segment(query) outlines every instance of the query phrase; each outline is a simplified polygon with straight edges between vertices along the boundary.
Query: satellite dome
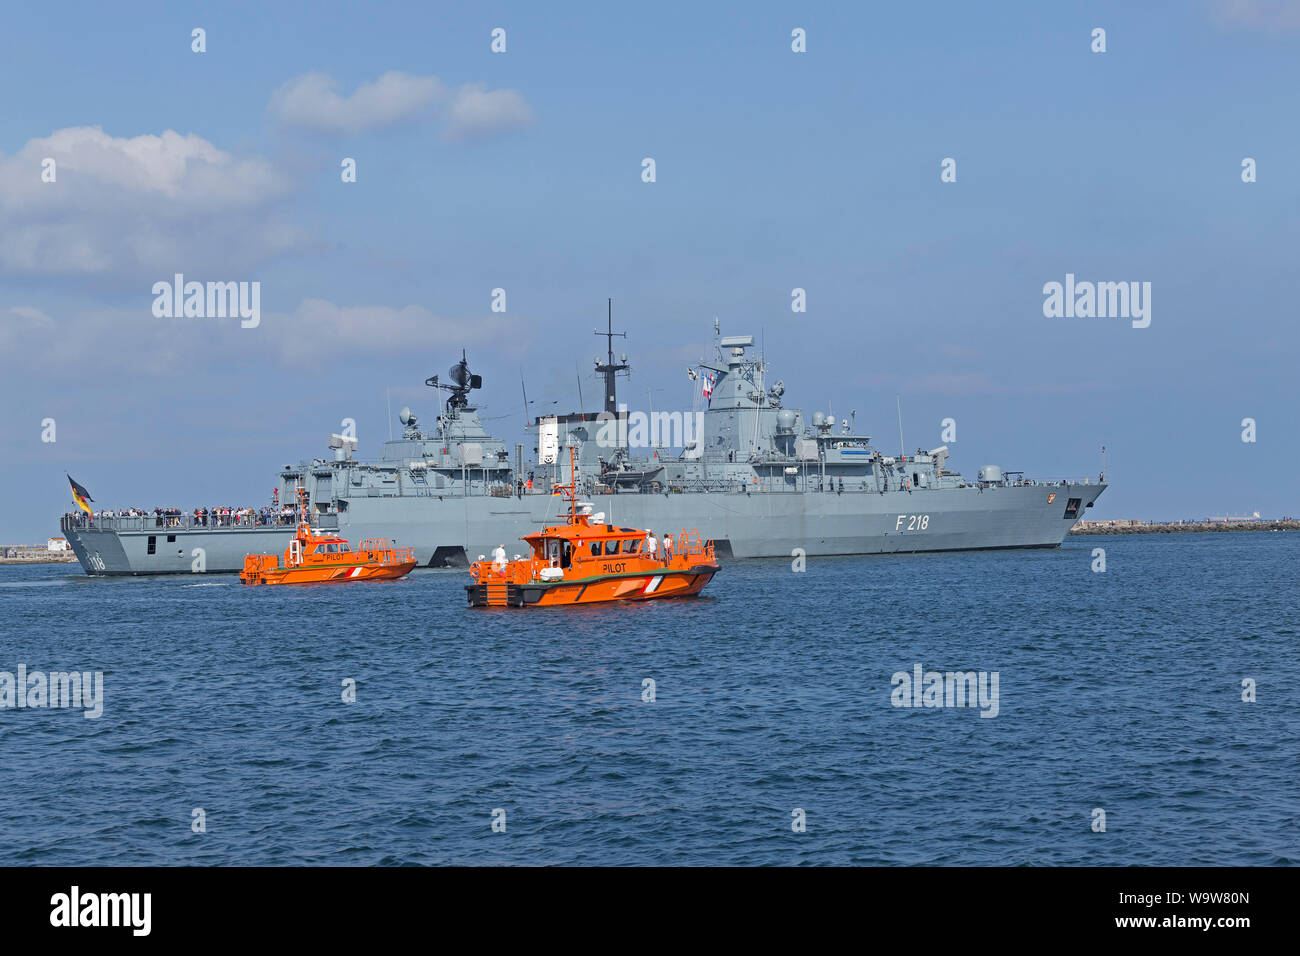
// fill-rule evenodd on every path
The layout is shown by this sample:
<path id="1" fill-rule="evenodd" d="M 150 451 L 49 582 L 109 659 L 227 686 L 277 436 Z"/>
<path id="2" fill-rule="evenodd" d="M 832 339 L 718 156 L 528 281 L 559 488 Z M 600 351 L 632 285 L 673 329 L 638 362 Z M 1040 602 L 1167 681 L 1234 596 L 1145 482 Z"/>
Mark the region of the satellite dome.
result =
<path id="1" fill-rule="evenodd" d="M 404 406 L 400 411 L 399 416 L 399 421 L 404 425 L 409 424 L 412 417 L 412 413 L 409 407 Z"/>

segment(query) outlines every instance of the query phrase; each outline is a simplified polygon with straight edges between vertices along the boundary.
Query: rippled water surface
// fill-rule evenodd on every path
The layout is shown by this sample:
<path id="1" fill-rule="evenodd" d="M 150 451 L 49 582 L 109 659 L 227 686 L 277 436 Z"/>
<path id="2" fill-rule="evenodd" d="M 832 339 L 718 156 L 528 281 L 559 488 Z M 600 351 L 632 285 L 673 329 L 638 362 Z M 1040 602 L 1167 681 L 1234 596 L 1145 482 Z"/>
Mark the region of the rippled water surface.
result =
<path id="1" fill-rule="evenodd" d="M 0 567 L 0 671 L 102 670 L 105 713 L 93 721 L 72 710 L 0 709 L 0 841 L 8 864 L 536 864 L 1280 864 L 1300 861 L 1300 639 L 1296 606 L 1300 533 L 1238 533 L 1068 539 L 1062 550 L 809 560 L 804 574 L 782 559 L 728 563 L 700 600 L 564 610 L 467 610 L 463 572 L 421 571 L 398 583 L 246 590 L 231 576 L 91 580 L 65 566 Z M 891 676 L 923 669 L 999 672 L 998 716 L 988 719 L 977 709 L 904 709 L 891 705 Z M 1106 548 L 1107 572 L 1091 572 L 1093 547 Z M 1092 832 L 1093 808 L 1106 810 L 1106 833 Z M 191 832 L 193 809 L 206 811 L 206 833 Z M 1242 702 L 1244 678 L 1256 681 L 1258 702 Z M 791 830 L 795 807 L 806 812 L 806 833 Z M 505 810 L 506 833 L 491 830 L 494 809 Z M 356 703 L 341 699 L 346 679 L 356 680 Z M 644 680 L 653 679 L 656 700 L 642 701 Z"/>

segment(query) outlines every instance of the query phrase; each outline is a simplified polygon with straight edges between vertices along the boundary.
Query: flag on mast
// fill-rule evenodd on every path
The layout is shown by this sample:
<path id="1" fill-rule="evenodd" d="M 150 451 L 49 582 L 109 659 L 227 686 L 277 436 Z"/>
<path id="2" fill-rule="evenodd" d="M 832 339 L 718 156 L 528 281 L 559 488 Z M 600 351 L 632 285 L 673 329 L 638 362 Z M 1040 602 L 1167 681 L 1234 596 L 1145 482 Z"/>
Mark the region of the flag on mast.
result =
<path id="1" fill-rule="evenodd" d="M 712 372 L 706 374 L 702 387 L 702 396 L 711 406 L 711 395 L 713 390 L 714 378 Z"/>
<path id="2" fill-rule="evenodd" d="M 94 514 L 88 503 L 93 501 L 88 491 L 81 485 L 74 480 L 68 475 L 68 479 L 71 485 L 72 494 L 75 502 L 79 508 L 89 514 Z"/>

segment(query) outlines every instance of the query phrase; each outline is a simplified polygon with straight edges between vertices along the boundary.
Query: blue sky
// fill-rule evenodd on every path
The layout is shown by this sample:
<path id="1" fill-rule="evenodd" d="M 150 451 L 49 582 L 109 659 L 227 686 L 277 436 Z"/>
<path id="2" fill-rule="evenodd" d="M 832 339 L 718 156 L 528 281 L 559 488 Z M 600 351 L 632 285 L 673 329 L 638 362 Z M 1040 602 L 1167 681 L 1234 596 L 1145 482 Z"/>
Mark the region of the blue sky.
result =
<path id="1" fill-rule="evenodd" d="M 908 447 L 938 445 L 941 418 L 958 420 L 951 464 L 969 475 L 986 462 L 1044 477 L 1096 474 L 1105 443 L 1113 482 L 1093 516 L 1164 518 L 1228 513 L 1296 514 L 1299 453 L 1290 436 L 1298 399 L 1297 171 L 1300 167 L 1300 3 L 1211 1 L 1137 4 L 493 4 L 448 8 L 422 4 L 135 4 L 131 14 L 93 4 L 11 8 L 0 34 L 0 389 L 3 399 L 0 542 L 44 539 L 68 505 L 66 469 L 104 505 L 260 504 L 282 463 L 325 454 L 324 438 L 355 417 L 363 455 L 388 434 L 384 391 L 432 419 L 433 397 L 419 384 L 467 350 L 485 381 L 483 416 L 507 441 L 521 440 L 520 372 L 532 397 L 577 408 L 576 367 L 590 405 L 598 389 L 588 371 L 609 295 L 634 368 L 623 394 L 634 407 L 690 404 L 685 364 L 707 354 L 715 314 L 725 333 L 760 335 L 789 406 L 848 412 L 889 451 L 897 444 L 893 396 L 901 394 Z M 153 317 L 151 286 L 178 271 L 190 279 L 260 281 L 263 323 Z M 1070 272 L 1082 279 L 1152 283 L 1152 322 L 1044 318 L 1042 286 Z M 57 182 L 40 183 L 41 157 L 58 159 Z M 942 158 L 957 159 L 957 183 L 939 182 Z M 790 312 L 792 288 L 807 289 L 808 312 Z M 357 160 L 357 183 L 340 182 L 342 158 Z M 1242 157 L 1257 160 L 1258 182 L 1241 182 Z M 506 289 L 507 313 L 490 312 L 491 289 Z M 1092 28 L 1106 29 L 1107 53 L 1090 52 Z M 191 28 L 206 29 L 207 53 L 191 52 Z M 1258 442 L 1240 441 L 1244 417 L 1258 421 Z M 807 30 L 807 53 L 790 51 L 793 28 Z M 645 156 L 656 159 L 657 182 L 640 181 Z M 42 419 L 56 419 L 57 441 L 41 442 Z M 506 53 L 489 49 L 495 27 L 506 29 Z"/>

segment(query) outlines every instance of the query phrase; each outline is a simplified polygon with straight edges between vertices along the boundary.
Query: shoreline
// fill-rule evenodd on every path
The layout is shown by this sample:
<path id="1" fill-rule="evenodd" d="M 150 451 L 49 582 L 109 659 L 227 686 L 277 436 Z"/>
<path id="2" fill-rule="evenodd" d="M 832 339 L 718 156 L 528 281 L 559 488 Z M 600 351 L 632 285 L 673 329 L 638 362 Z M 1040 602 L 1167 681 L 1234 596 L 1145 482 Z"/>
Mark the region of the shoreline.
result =
<path id="1" fill-rule="evenodd" d="M 1246 522 L 1155 523 L 1136 525 L 1104 526 L 1090 525 L 1086 527 L 1074 526 L 1066 535 L 1109 535 L 1220 532 L 1263 531 L 1289 531 L 1300 530 L 1300 520 L 1284 520 L 1268 521 L 1263 520 Z"/>

